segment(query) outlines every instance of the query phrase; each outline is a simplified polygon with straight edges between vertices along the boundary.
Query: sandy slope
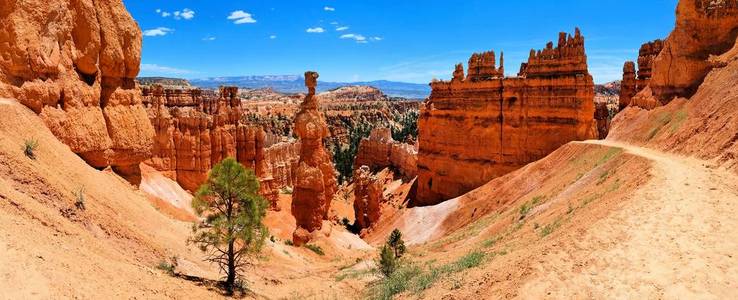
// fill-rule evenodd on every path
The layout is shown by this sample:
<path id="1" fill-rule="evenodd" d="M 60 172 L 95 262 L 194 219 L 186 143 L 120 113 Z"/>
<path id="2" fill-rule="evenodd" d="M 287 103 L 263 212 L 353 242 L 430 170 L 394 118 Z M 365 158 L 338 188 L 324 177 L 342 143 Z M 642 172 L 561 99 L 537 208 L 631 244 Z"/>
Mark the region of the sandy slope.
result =
<path id="1" fill-rule="evenodd" d="M 523 286 L 521 296 L 533 298 L 611 298 L 726 299 L 738 297 L 738 221 L 735 217 L 738 212 L 738 177 L 729 172 L 706 168 L 703 161 L 679 157 L 648 149 L 611 141 L 589 141 L 597 144 L 623 148 L 629 153 L 649 159 L 653 164 L 653 179 L 635 194 L 631 203 L 605 220 L 597 223 L 572 246 L 561 249 L 551 256 L 539 268 L 538 276 L 534 276 Z M 581 269 L 575 266 L 582 261 L 587 261 L 587 266 Z"/>

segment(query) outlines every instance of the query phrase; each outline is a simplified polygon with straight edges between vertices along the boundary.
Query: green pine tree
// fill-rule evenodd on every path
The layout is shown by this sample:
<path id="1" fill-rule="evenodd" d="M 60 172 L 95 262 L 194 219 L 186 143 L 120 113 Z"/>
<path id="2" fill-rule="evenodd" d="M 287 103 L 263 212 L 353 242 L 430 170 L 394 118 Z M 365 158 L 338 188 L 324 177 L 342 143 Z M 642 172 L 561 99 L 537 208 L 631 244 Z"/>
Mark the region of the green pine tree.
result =
<path id="1" fill-rule="evenodd" d="M 267 201 L 258 194 L 259 188 L 259 182 L 253 170 L 245 168 L 233 158 L 227 158 L 212 168 L 207 180 L 198 190 L 192 204 L 198 215 L 205 216 L 205 220 L 193 226 L 193 236 L 188 240 L 208 254 L 205 260 L 219 265 L 222 272 L 226 274 L 225 287 L 227 294 L 232 294 L 236 280 L 247 264 L 247 258 L 259 252 L 268 234 L 267 228 L 262 224 L 262 220 L 266 213 Z"/>

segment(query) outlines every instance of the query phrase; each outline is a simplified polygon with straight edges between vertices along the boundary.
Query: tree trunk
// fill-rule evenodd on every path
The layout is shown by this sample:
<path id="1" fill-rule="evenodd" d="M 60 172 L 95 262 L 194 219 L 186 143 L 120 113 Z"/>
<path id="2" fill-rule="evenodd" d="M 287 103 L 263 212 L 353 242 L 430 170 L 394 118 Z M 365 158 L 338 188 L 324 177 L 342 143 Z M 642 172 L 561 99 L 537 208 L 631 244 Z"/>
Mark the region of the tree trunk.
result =
<path id="1" fill-rule="evenodd" d="M 228 269 L 226 282 L 225 284 L 228 295 L 233 295 L 233 289 L 235 281 L 236 273 L 235 259 L 234 250 L 234 241 L 230 241 L 228 247 Z"/>

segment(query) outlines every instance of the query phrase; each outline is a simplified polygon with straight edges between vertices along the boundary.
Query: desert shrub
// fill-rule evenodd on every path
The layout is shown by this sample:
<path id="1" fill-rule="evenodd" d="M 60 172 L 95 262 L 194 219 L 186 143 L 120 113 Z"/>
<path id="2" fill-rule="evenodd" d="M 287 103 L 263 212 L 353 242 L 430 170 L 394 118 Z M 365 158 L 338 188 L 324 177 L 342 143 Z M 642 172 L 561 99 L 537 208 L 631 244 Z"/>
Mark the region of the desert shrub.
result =
<path id="1" fill-rule="evenodd" d="M 320 246 L 312 244 L 305 244 L 304 247 L 321 256 L 325 255 L 324 251 L 323 250 Z"/>
<path id="2" fill-rule="evenodd" d="M 176 256 L 171 258 L 171 262 L 166 260 L 161 260 L 156 267 L 156 268 L 165 272 L 170 275 L 174 275 L 175 273 L 176 263 L 177 259 Z"/>
<path id="3" fill-rule="evenodd" d="M 395 258 L 401 258 L 404 254 L 406 252 L 406 248 L 404 242 L 402 238 L 402 233 L 398 229 L 394 229 L 387 240 L 386 245 L 393 251 Z"/>
<path id="4" fill-rule="evenodd" d="M 289 240 L 285 240 L 284 243 L 285 245 L 290 246 L 294 246 L 294 245 L 293 241 L 288 239 Z"/>
<path id="5" fill-rule="evenodd" d="M 380 252 L 378 264 L 380 273 L 386 277 L 390 276 L 394 273 L 397 268 L 399 263 L 398 258 L 394 254 L 393 250 L 389 246 L 385 245 L 381 248 Z"/>
<path id="6" fill-rule="evenodd" d="M 34 159 L 36 158 L 35 151 L 36 150 L 37 150 L 39 145 L 37 140 L 33 139 L 29 139 L 24 141 L 24 143 L 23 150 L 25 155 L 29 158 Z"/>

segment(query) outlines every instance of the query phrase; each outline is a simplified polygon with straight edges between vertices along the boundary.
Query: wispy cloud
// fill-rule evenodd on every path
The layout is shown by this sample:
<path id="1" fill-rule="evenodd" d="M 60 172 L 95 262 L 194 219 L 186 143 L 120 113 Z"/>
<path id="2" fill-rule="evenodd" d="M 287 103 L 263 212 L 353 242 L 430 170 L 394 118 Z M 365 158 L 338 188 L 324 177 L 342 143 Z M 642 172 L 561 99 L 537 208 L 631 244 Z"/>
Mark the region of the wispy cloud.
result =
<path id="1" fill-rule="evenodd" d="M 190 20 L 194 18 L 196 13 L 192 10 L 188 8 L 184 8 L 184 9 L 180 11 L 176 11 L 172 12 L 164 11 L 161 9 L 156 9 L 155 12 L 165 18 L 170 17 L 168 16 L 173 16 L 174 19 L 179 20 L 183 19 L 186 20 Z"/>
<path id="2" fill-rule="evenodd" d="M 335 11 L 335 8 L 333 7 L 325 6 L 324 9 L 326 11 Z"/>
<path id="3" fill-rule="evenodd" d="M 377 36 L 370 38 L 375 41 L 381 41 L 384 39 L 381 37 L 375 37 Z"/>
<path id="4" fill-rule="evenodd" d="M 338 25 L 339 23 L 335 21 L 329 23 L 332 25 Z"/>
<path id="5" fill-rule="evenodd" d="M 342 27 L 338 27 L 337 26 L 336 31 L 344 31 L 349 29 L 349 27 L 347 26 L 340 26 Z"/>
<path id="6" fill-rule="evenodd" d="M 206 37 L 201 40 L 205 41 L 212 41 L 216 40 L 216 37 Z"/>
<path id="7" fill-rule="evenodd" d="M 362 36 L 364 35 L 349 33 L 351 34 L 344 34 L 339 37 L 342 39 L 352 39 L 360 43 L 365 43 L 366 41 L 366 37 Z"/>
<path id="8" fill-rule="evenodd" d="M 311 33 L 322 33 L 326 31 L 321 27 L 315 27 L 313 28 L 308 28 L 306 31 L 306 32 Z"/>
<path id="9" fill-rule="evenodd" d="M 143 31 L 143 36 L 152 37 L 160 36 L 164 36 L 174 31 L 175 30 L 165 27 L 160 27 L 156 28 Z"/>
<path id="10" fill-rule="evenodd" d="M 269 38 L 272 39 L 277 39 L 277 36 L 275 35 L 270 35 Z"/>
<path id="11" fill-rule="evenodd" d="M 191 74 L 196 73 L 189 70 L 174 68 L 173 67 L 161 66 L 157 64 L 141 64 L 141 71 L 159 74 L 178 75 L 184 75 Z"/>
<path id="12" fill-rule="evenodd" d="M 250 13 L 246 12 L 242 10 L 238 10 L 230 13 L 230 14 L 227 18 L 228 20 L 232 20 L 235 24 L 246 24 L 255 23 L 257 22 Z"/>

